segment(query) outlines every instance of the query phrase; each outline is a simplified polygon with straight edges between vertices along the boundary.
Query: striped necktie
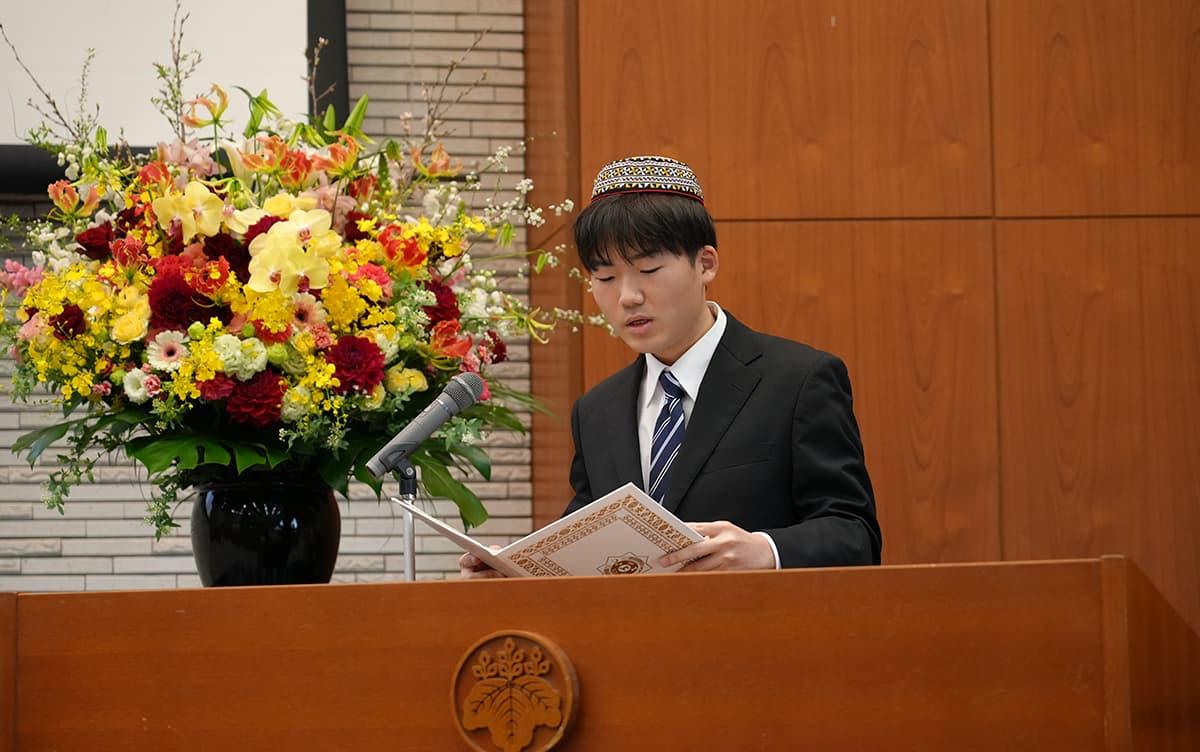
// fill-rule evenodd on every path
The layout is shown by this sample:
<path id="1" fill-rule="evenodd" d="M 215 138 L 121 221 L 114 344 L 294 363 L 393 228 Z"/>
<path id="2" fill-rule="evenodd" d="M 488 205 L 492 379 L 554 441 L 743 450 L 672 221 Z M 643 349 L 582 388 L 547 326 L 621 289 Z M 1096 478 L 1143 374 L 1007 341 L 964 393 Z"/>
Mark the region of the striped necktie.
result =
<path id="1" fill-rule="evenodd" d="M 659 378 L 665 397 L 664 403 L 655 424 L 651 445 L 651 452 L 648 495 L 662 504 L 668 487 L 670 469 L 678 454 L 683 441 L 685 430 L 685 416 L 683 406 L 685 391 L 673 374 L 664 369 Z"/>

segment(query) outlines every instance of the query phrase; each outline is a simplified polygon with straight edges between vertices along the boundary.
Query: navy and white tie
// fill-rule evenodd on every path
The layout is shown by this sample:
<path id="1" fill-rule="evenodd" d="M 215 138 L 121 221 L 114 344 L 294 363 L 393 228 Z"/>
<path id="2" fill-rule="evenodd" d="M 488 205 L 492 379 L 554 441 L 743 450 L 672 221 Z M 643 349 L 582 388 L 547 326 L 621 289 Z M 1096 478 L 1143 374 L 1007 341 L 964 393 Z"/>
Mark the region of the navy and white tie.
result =
<path id="1" fill-rule="evenodd" d="M 661 504 L 667 492 L 671 468 L 678 454 L 683 441 L 685 430 L 685 416 L 683 407 L 684 389 L 674 376 L 668 371 L 664 370 L 660 375 L 659 380 L 665 395 L 664 403 L 656 422 L 651 444 L 651 451 L 648 494 Z"/>

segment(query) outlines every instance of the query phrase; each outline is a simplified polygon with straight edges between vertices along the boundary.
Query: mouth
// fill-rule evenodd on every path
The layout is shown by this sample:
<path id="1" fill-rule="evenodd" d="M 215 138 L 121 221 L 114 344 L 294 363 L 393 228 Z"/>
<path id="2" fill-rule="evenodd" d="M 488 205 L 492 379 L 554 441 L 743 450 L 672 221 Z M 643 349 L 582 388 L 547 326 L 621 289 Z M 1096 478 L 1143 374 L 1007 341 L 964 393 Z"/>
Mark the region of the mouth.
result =
<path id="1" fill-rule="evenodd" d="M 624 327 L 627 331 L 634 333 L 640 333 L 645 331 L 652 322 L 651 318 L 643 316 L 633 316 L 625 320 Z"/>

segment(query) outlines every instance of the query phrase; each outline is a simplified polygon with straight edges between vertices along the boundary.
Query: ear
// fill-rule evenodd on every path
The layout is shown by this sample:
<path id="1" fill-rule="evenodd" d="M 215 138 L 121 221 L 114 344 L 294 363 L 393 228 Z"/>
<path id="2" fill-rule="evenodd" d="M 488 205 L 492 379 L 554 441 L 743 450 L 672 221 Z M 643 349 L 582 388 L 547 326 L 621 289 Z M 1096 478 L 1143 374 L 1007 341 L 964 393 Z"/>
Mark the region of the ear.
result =
<path id="1" fill-rule="evenodd" d="M 696 264 L 701 273 L 701 277 L 705 285 L 711 284 L 716 277 L 719 267 L 719 256 L 716 248 L 710 245 L 706 245 L 701 248 L 696 257 Z"/>

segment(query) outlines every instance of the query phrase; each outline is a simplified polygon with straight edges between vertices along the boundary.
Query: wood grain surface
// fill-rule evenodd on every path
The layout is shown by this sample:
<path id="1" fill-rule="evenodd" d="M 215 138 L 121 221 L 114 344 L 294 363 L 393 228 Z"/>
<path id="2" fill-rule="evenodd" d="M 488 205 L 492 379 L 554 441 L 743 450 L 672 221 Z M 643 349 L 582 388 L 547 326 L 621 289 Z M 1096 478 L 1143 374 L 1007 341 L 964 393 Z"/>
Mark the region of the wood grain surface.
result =
<path id="1" fill-rule="evenodd" d="M 741 2 L 669 0 L 652 3 L 628 1 L 580 4 L 580 69 L 581 177 L 585 191 L 601 164 L 628 154 L 659 153 L 684 159 L 698 171 L 711 212 L 719 219 L 788 219 L 800 217 L 980 216 L 991 210 L 986 4 L 981 0 L 906 0 L 884 3 L 856 0 L 803 3 L 780 0 Z"/>
<path id="2" fill-rule="evenodd" d="M 579 61 L 577 48 L 575 3 L 558 0 L 525 0 L 524 11 L 526 98 L 526 175 L 533 180 L 535 188 L 528 198 L 533 205 L 558 204 L 569 198 L 579 207 L 578 124 L 579 113 L 576 82 Z M 533 412 L 531 432 L 533 503 L 533 529 L 539 529 L 559 517 L 570 499 L 568 471 L 571 458 L 570 411 L 575 399 L 582 393 L 582 335 L 564 323 L 546 345 L 534 343 L 530 349 L 532 390 L 551 413 Z M 543 311 L 580 308 L 582 296 L 581 283 L 568 277 L 568 269 L 576 264 L 572 235 L 573 214 L 558 216 L 549 211 L 544 227 L 527 227 L 528 248 L 551 249 L 563 243 L 570 247 L 559 265 L 530 278 L 530 303 Z"/>
<path id="3" fill-rule="evenodd" d="M 1200 213 L 1200 2 L 1191 0 L 1007 0 L 991 3 L 991 49 L 994 92 L 996 204 L 999 215 L 1092 215 Z"/>
<path id="4" fill-rule="evenodd" d="M 13 593 L 0 593 L 0 752 L 13 752 L 16 735 L 16 722 L 15 708 L 17 669 L 16 655 L 17 645 L 17 595 Z"/>
<path id="5" fill-rule="evenodd" d="M 461 748 L 447 696 L 458 661 L 480 637 L 503 628 L 535 631 L 560 645 L 577 669 L 583 705 L 566 749 L 782 749 L 801 739 L 812 749 L 879 750 L 902 738 L 906 748 L 933 750 L 1101 749 L 1105 739 L 1105 639 L 1100 561 L 897 567 L 764 573 L 307 587 L 22 596 L 20 612 L 19 748 L 89 751 L 305 748 L 446 750 Z M 1189 666 L 1152 666 L 1165 675 Z"/>
<path id="6" fill-rule="evenodd" d="M 1009 220 L 999 224 L 997 240 L 1002 508 L 1006 558 L 1042 558 L 1119 551 L 1135 559 L 1193 627 L 1200 625 L 1200 550 L 1192 542 L 1200 525 L 1200 471 L 1196 462 L 1200 447 L 1195 428 L 1200 419 L 1200 306 L 1200 258 L 1200 219 L 1122 220 Z"/>

